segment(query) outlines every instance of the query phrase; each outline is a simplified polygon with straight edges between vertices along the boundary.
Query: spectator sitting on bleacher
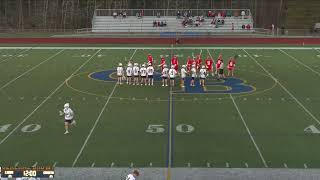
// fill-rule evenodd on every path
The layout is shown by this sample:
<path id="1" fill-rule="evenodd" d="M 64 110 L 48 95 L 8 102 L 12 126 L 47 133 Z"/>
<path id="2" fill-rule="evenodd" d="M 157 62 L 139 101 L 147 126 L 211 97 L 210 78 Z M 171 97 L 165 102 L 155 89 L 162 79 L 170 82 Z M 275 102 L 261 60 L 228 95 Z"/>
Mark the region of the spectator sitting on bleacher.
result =
<path id="1" fill-rule="evenodd" d="M 122 12 L 122 17 L 125 18 L 127 17 L 127 12 L 125 11 Z"/>
<path id="2" fill-rule="evenodd" d="M 180 19 L 181 17 L 181 13 L 178 9 L 177 14 L 177 19 Z"/>
<path id="3" fill-rule="evenodd" d="M 118 14 L 116 13 L 118 12 L 113 12 L 112 16 L 115 18 L 116 18 Z"/>
<path id="4" fill-rule="evenodd" d="M 153 22 L 153 27 L 157 27 L 157 21 L 155 19 Z"/>
<path id="5" fill-rule="evenodd" d="M 251 29 L 251 25 L 249 24 L 247 24 L 246 29 L 249 30 Z"/>
<path id="6" fill-rule="evenodd" d="M 246 27 L 245 25 L 242 25 L 242 26 L 243 31 Z"/>
<path id="7" fill-rule="evenodd" d="M 157 12 L 157 18 L 160 18 L 161 17 L 160 12 Z"/>
<path id="8" fill-rule="evenodd" d="M 244 19 L 246 14 L 245 11 L 242 11 L 241 14 L 242 19 Z"/>

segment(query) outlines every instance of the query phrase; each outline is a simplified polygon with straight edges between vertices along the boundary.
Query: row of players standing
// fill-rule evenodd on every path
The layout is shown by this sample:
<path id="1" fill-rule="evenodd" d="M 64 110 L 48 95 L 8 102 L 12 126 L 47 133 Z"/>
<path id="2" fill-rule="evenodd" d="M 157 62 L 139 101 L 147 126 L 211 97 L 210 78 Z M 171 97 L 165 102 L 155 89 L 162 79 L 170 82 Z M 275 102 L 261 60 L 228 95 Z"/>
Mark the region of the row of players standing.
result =
<path id="1" fill-rule="evenodd" d="M 211 74 L 213 77 L 218 79 L 225 78 L 224 69 L 224 64 L 222 54 L 220 54 L 215 64 L 213 59 L 209 56 L 206 59 L 204 64 L 202 64 L 202 61 L 200 53 L 197 57 L 188 57 L 186 65 L 182 65 L 179 73 L 179 63 L 178 58 L 175 54 L 171 60 L 171 64 L 170 68 L 166 63 L 166 59 L 162 54 L 160 57 L 160 64 L 155 66 L 160 68 L 162 80 L 162 86 L 168 86 L 168 79 L 170 79 L 170 85 L 174 86 L 176 77 L 180 75 L 181 81 L 181 85 L 183 88 L 185 84 L 185 80 L 188 75 L 191 77 L 190 86 L 195 86 L 195 80 L 198 76 L 200 79 L 200 85 L 204 86 L 206 78 Z M 129 61 L 125 71 L 120 62 L 117 68 L 118 84 L 122 84 L 122 81 L 126 79 L 128 84 L 139 85 L 152 85 L 153 87 L 154 82 L 153 78 L 155 71 L 154 67 L 155 63 L 155 60 L 150 53 L 147 57 L 147 67 L 145 62 L 139 68 L 139 64 L 132 62 L 132 60 Z M 233 76 L 236 62 L 234 57 L 230 57 L 227 66 L 228 72 L 228 76 Z M 215 71 L 213 71 L 213 66 L 215 65 Z"/>

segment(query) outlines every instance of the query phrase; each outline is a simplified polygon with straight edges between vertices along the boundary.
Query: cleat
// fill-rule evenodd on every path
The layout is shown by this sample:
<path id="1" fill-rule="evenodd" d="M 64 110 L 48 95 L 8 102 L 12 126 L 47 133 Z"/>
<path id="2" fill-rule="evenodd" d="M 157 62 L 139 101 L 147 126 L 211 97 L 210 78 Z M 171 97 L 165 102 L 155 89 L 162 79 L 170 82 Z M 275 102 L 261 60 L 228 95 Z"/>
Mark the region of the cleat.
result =
<path id="1" fill-rule="evenodd" d="M 164 84 L 162 84 L 162 87 L 164 87 Z"/>
<path id="2" fill-rule="evenodd" d="M 65 135 L 70 133 L 68 132 L 70 131 L 65 131 L 64 135 L 65 133 Z"/>

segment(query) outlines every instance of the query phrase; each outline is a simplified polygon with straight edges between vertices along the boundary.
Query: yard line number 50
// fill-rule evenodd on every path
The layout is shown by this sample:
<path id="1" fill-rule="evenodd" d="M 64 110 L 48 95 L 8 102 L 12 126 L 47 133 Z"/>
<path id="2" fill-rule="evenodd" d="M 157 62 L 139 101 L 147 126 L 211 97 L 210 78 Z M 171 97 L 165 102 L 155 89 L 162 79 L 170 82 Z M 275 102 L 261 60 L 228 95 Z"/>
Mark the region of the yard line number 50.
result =
<path id="1" fill-rule="evenodd" d="M 151 124 L 150 126 L 149 124 L 146 130 L 147 133 L 151 133 L 155 134 L 160 133 L 164 133 L 165 131 L 164 125 L 162 124 Z M 180 133 L 192 133 L 195 129 L 192 125 L 184 124 L 178 124 L 176 127 L 176 131 Z"/>

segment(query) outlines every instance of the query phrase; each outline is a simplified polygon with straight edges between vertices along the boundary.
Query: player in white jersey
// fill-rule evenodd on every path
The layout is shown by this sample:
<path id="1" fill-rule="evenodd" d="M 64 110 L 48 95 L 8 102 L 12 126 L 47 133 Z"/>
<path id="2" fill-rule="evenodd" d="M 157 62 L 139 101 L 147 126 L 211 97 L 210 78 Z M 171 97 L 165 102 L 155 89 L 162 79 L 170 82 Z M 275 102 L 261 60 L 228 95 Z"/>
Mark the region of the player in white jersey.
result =
<path id="1" fill-rule="evenodd" d="M 162 76 L 162 86 L 168 86 L 168 73 L 169 69 L 168 69 L 166 64 L 163 65 Z"/>
<path id="2" fill-rule="evenodd" d="M 195 86 L 195 80 L 197 76 L 197 71 L 196 66 L 197 65 L 193 64 L 190 73 L 191 71 L 191 79 L 190 86 Z"/>
<path id="3" fill-rule="evenodd" d="M 149 63 L 147 69 L 148 80 L 148 84 L 149 86 L 152 85 L 153 87 L 154 82 L 154 78 L 153 77 L 154 73 L 154 69 L 151 63 Z"/>
<path id="4" fill-rule="evenodd" d="M 64 119 L 65 133 L 63 134 L 68 134 L 69 132 L 69 126 L 71 125 L 75 125 L 76 123 L 74 119 L 73 120 L 74 116 L 74 113 L 72 109 L 70 107 L 69 103 L 66 103 L 64 106 L 64 107 L 63 111 L 59 111 L 60 115 L 60 116 L 64 115 Z"/>
<path id="5" fill-rule="evenodd" d="M 127 175 L 125 180 L 135 180 L 136 177 L 140 175 L 140 173 L 136 170 L 134 170 L 131 174 Z"/>
<path id="6" fill-rule="evenodd" d="M 181 81 L 181 87 L 184 88 L 185 86 L 185 79 L 187 75 L 186 65 L 182 65 L 182 67 L 180 71 Z"/>
<path id="7" fill-rule="evenodd" d="M 138 63 L 134 63 L 133 72 L 134 79 L 133 80 L 133 85 L 139 85 L 139 70 Z"/>
<path id="8" fill-rule="evenodd" d="M 147 75 L 147 70 L 144 63 L 143 65 L 142 63 L 142 67 L 140 69 L 141 83 L 142 86 L 144 82 L 144 85 L 147 85 L 146 77 Z"/>
<path id="9" fill-rule="evenodd" d="M 122 78 L 124 75 L 124 71 L 122 66 L 122 62 L 121 64 L 120 62 L 117 68 L 117 81 L 118 79 L 117 83 L 119 84 L 122 84 Z"/>
<path id="10" fill-rule="evenodd" d="M 127 84 L 131 85 L 132 77 L 133 72 L 132 65 L 133 64 L 129 63 L 126 70 Z"/>
<path id="11" fill-rule="evenodd" d="M 177 70 L 176 72 L 175 67 L 176 66 L 172 65 L 170 70 L 169 71 L 170 82 L 170 86 L 172 86 L 173 87 L 175 83 L 175 78 L 177 74 Z"/>
<path id="12" fill-rule="evenodd" d="M 225 78 L 224 71 L 224 64 L 222 59 L 218 70 L 218 80 L 222 79 L 220 78 Z"/>
<path id="13" fill-rule="evenodd" d="M 208 74 L 207 75 L 207 70 L 206 70 L 204 65 L 203 64 L 199 72 L 200 80 L 200 84 L 203 88 L 205 85 L 205 80 Z"/>

